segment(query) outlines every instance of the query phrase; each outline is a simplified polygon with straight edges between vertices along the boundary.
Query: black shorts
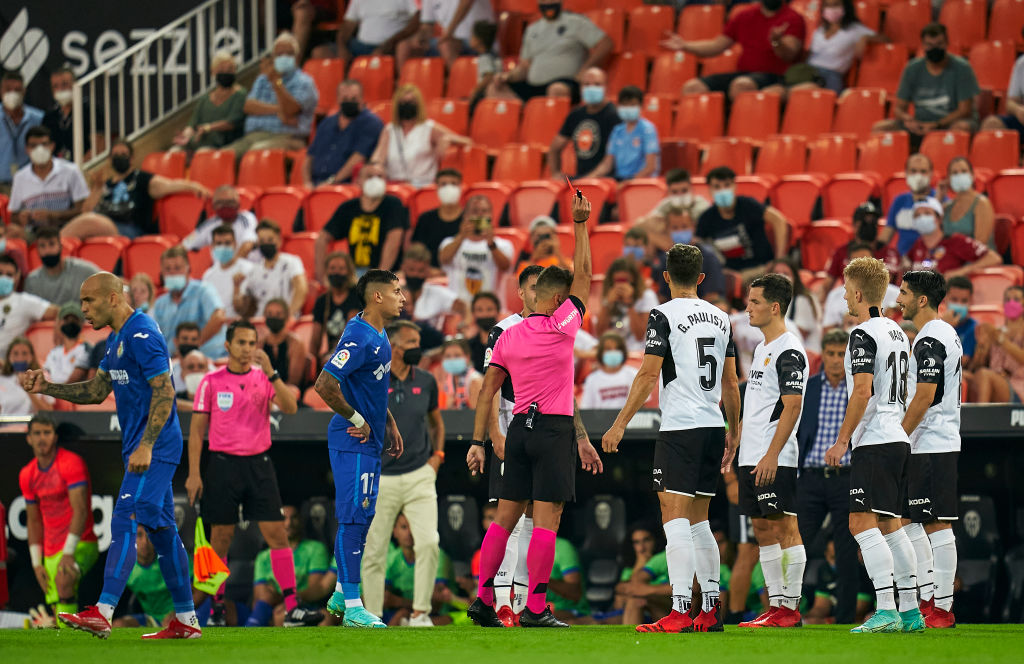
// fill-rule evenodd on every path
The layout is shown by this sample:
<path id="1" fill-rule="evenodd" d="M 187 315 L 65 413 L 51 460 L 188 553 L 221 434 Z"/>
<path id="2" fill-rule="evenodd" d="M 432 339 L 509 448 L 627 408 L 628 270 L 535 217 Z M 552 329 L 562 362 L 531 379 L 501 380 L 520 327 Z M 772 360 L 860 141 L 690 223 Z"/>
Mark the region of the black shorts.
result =
<path id="1" fill-rule="evenodd" d="M 728 509 L 728 535 L 729 541 L 737 543 L 756 543 L 756 538 L 754 534 L 751 519 L 742 513 L 738 505 L 729 504 Z"/>
<path id="2" fill-rule="evenodd" d="M 659 432 L 655 444 L 653 467 L 653 489 L 657 492 L 665 491 L 694 497 L 698 495 L 708 497 L 715 496 L 721 473 L 721 465 L 725 447 L 725 427 L 706 427 L 691 429 Z"/>
<path id="3" fill-rule="evenodd" d="M 755 485 L 756 477 L 752 472 L 754 467 L 740 466 L 737 473 L 738 481 L 739 508 L 742 513 L 752 518 L 765 518 L 782 514 L 796 516 L 796 486 L 797 468 L 778 466 L 774 482 L 770 485 L 759 487 Z"/>
<path id="4" fill-rule="evenodd" d="M 525 428 L 526 414 L 518 414 L 513 417 L 506 438 L 504 469 L 499 497 L 506 500 L 519 501 L 567 502 L 575 499 L 575 476 L 577 460 L 577 453 L 572 416 L 535 414 L 533 430 Z"/>
<path id="5" fill-rule="evenodd" d="M 862 446 L 853 450 L 851 461 L 849 512 L 873 512 L 884 517 L 901 517 L 906 502 L 907 470 L 910 448 L 909 443 L 896 442 L 882 444 Z"/>
<path id="6" fill-rule="evenodd" d="M 957 467 L 959 452 L 954 452 L 911 454 L 908 465 L 907 498 L 907 516 L 915 523 L 926 523 L 934 521 L 953 521 L 958 519 Z"/>
<path id="7" fill-rule="evenodd" d="M 772 85 L 780 85 L 784 83 L 784 77 L 779 75 L 768 73 L 746 72 L 729 72 L 701 77 L 701 81 L 708 87 L 709 91 L 727 93 L 732 82 L 737 78 L 745 76 L 753 80 L 759 90 Z"/>
<path id="8" fill-rule="evenodd" d="M 282 506 L 274 466 L 268 455 L 237 456 L 218 452 L 211 452 L 203 481 L 204 487 L 201 499 L 202 515 L 207 523 L 221 525 L 236 524 L 239 520 L 239 506 L 243 519 L 250 521 L 283 521 Z"/>

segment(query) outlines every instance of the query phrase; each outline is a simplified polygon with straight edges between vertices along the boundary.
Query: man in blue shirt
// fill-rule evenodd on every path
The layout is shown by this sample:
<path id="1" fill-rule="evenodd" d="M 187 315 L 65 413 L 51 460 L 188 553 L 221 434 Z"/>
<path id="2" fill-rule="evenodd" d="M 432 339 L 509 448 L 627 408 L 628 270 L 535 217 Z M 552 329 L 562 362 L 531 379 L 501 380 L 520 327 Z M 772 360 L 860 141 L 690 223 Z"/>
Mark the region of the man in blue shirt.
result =
<path id="1" fill-rule="evenodd" d="M 879 232 L 878 239 L 881 246 L 887 245 L 894 234 L 898 232 L 897 249 L 901 256 L 905 257 L 920 235 L 913 227 L 913 208 L 916 202 L 924 200 L 935 195 L 931 185 L 933 174 L 933 166 L 929 157 L 921 153 L 916 153 L 909 156 L 905 165 L 906 180 L 909 190 L 896 196 L 890 205 L 887 216 L 887 226 Z"/>
<path id="2" fill-rule="evenodd" d="M 604 177 L 612 173 L 616 179 L 621 181 L 639 177 L 652 177 L 657 175 L 660 169 L 660 145 L 656 129 L 650 121 L 640 117 L 644 93 L 636 86 L 626 86 L 618 94 L 617 114 L 622 122 L 614 127 L 610 135 L 606 155 L 594 170 L 585 177 Z"/>
<path id="3" fill-rule="evenodd" d="M 18 72 L 6 71 L 0 81 L 0 98 L 4 109 L 0 117 L 0 122 L 3 126 L 0 137 L 0 193 L 9 193 L 13 178 L 13 173 L 27 164 L 29 160 L 26 147 L 26 134 L 29 128 L 41 124 L 44 114 L 42 110 L 24 104 L 24 80 Z"/>
<path id="4" fill-rule="evenodd" d="M 361 82 L 347 79 L 339 84 L 337 96 L 340 104 L 340 112 L 330 115 L 319 123 L 314 140 L 308 149 L 303 174 L 305 186 L 312 187 L 317 185 L 350 182 L 355 169 L 369 159 L 376 147 L 379 136 L 383 128 L 383 123 L 376 115 L 365 108 Z"/>
<path id="5" fill-rule="evenodd" d="M 106 351 L 95 377 L 83 383 L 51 384 L 39 370 L 29 370 L 22 379 L 27 392 L 45 394 L 75 403 L 101 403 L 113 389 L 122 437 L 122 458 L 127 468 L 110 521 L 111 540 L 106 559 L 103 588 L 98 603 L 76 614 L 62 613 L 57 615 L 64 624 L 105 639 L 110 635 L 112 616 L 136 561 L 136 524 L 143 526 L 158 555 L 161 572 L 174 604 L 175 617 L 165 629 L 142 637 L 146 639 L 200 638 L 201 634 L 192 599 L 189 560 L 176 528 L 171 481 L 182 454 L 183 440 L 177 415 L 167 347 L 154 320 L 148 316 L 132 309 L 125 298 L 123 281 L 106 271 L 90 276 L 81 286 L 81 307 L 85 318 L 96 330 L 110 325 L 112 332 L 106 341 Z"/>
<path id="6" fill-rule="evenodd" d="M 973 293 L 973 284 L 967 276 L 955 276 L 947 280 L 947 293 L 944 299 L 946 310 L 941 315 L 941 319 L 953 326 L 961 342 L 963 359 L 965 363 L 969 362 L 975 353 L 977 343 L 976 336 L 977 321 L 968 313 Z"/>
<path id="7" fill-rule="evenodd" d="M 171 342 L 179 324 L 186 321 L 196 323 L 200 328 L 199 350 L 210 359 L 217 359 L 226 356 L 224 323 L 226 319 L 224 305 L 214 287 L 208 283 L 190 278 L 190 269 L 187 251 L 180 245 L 168 249 L 161 255 L 161 269 L 166 292 L 155 301 L 152 315 L 164 335 L 165 341 Z"/>
<path id="8" fill-rule="evenodd" d="M 364 303 L 364 310 L 350 321 L 340 339 L 332 357 L 325 365 L 315 384 L 316 391 L 335 413 L 330 422 L 327 435 L 330 460 L 336 488 L 336 514 L 338 526 L 335 548 L 339 581 L 326 609 L 333 615 L 344 618 L 344 626 L 383 628 L 385 624 L 363 607 L 359 592 L 361 561 L 367 533 L 375 511 L 385 438 L 391 438 L 390 454 L 398 458 L 402 452 L 402 439 L 394 419 L 388 409 L 391 365 L 391 347 L 385 331 L 386 325 L 401 314 L 405 301 L 397 276 L 390 271 L 374 269 L 361 276 L 355 290 Z"/>

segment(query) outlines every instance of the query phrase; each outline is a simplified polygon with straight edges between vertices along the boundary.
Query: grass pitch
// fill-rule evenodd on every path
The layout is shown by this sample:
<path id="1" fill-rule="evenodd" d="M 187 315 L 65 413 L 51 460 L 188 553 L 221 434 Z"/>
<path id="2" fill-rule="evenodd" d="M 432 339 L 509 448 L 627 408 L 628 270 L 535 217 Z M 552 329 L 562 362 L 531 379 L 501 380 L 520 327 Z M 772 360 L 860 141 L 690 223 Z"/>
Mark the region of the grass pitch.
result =
<path id="1" fill-rule="evenodd" d="M 139 638 L 144 629 L 116 629 L 107 642 L 72 630 L 34 631 L 0 630 L 0 662 L 7 664 L 62 662 L 69 664 L 117 664 L 131 661 L 140 664 L 252 664 L 273 661 L 290 664 L 347 663 L 453 664 L 482 662 L 488 664 L 650 664 L 686 660 L 728 664 L 734 662 L 765 664 L 833 664 L 840 662 L 875 664 L 898 661 L 914 664 L 1020 662 L 1024 646 L 1024 625 L 962 625 L 953 630 L 930 630 L 922 634 L 850 635 L 847 627 L 818 626 L 789 630 L 744 630 L 728 627 L 724 634 L 636 634 L 631 626 L 574 627 L 568 630 L 485 629 L 470 626 L 417 629 L 360 630 L 341 628 L 225 628 L 205 630 L 202 640 L 143 642 Z"/>

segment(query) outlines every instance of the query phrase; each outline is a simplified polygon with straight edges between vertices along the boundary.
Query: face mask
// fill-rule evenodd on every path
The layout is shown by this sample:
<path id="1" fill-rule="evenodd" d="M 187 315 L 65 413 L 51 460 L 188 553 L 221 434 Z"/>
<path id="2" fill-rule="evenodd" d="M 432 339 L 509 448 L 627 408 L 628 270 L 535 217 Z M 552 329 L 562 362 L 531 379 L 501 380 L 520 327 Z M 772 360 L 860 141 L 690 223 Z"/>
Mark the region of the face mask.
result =
<path id="1" fill-rule="evenodd" d="M 946 48 L 934 47 L 926 50 L 925 52 L 925 56 L 929 62 L 936 64 L 940 63 L 946 58 Z"/>
<path id="2" fill-rule="evenodd" d="M 193 373 L 184 376 L 184 381 L 186 389 L 188 393 L 194 395 L 197 391 L 201 382 L 205 375 L 201 373 Z"/>
<path id="3" fill-rule="evenodd" d="M 405 350 L 402 357 L 405 363 L 410 366 L 417 366 L 422 359 L 423 355 L 423 350 L 420 348 L 411 348 Z"/>
<path id="4" fill-rule="evenodd" d="M 239 209 L 237 206 L 231 205 L 224 205 L 214 208 L 214 213 L 223 221 L 227 223 L 233 222 L 238 215 Z"/>
<path id="5" fill-rule="evenodd" d="M 617 110 L 619 118 L 624 122 L 636 122 L 640 116 L 640 106 L 619 106 Z"/>
<path id="6" fill-rule="evenodd" d="M 718 208 L 731 208 L 735 203 L 735 191 L 731 188 L 730 188 L 716 190 L 713 194 L 713 201 Z"/>
<path id="7" fill-rule="evenodd" d="M 26 372 L 29 368 L 29 362 L 23 361 L 11 362 L 12 369 L 16 373 L 22 373 Z"/>
<path id="8" fill-rule="evenodd" d="M 9 111 L 16 111 L 22 104 L 23 97 L 22 93 L 15 91 L 10 91 L 2 95 L 2 105 Z"/>
<path id="9" fill-rule="evenodd" d="M 334 273 L 326 275 L 331 288 L 340 289 L 348 285 L 349 281 L 347 275 Z"/>
<path id="10" fill-rule="evenodd" d="M 582 87 L 581 92 L 582 101 L 586 104 L 599 104 L 605 99 L 605 90 L 604 86 L 598 85 L 587 85 Z"/>
<path id="11" fill-rule="evenodd" d="M 539 3 L 538 7 L 542 15 L 548 20 L 553 21 L 559 17 L 562 9 L 561 3 Z"/>
<path id="12" fill-rule="evenodd" d="M 672 240 L 674 244 L 689 244 L 693 236 L 693 229 L 688 229 L 686 230 L 680 230 L 672 231 L 671 234 Z"/>
<path id="13" fill-rule="evenodd" d="M 214 246 L 211 253 L 215 261 L 220 264 L 226 264 L 231 261 L 235 254 L 235 250 L 233 247 L 226 245 L 220 245 L 218 246 Z"/>
<path id="14" fill-rule="evenodd" d="M 602 364 L 607 367 L 614 368 L 621 366 L 624 361 L 624 355 L 622 351 L 617 349 L 615 350 L 607 350 L 602 353 Z"/>
<path id="15" fill-rule="evenodd" d="M 359 103 L 351 100 L 347 100 L 340 103 L 340 110 L 343 116 L 350 119 L 357 117 L 361 110 Z"/>
<path id="16" fill-rule="evenodd" d="M 68 105 L 72 102 L 73 96 L 72 90 L 60 90 L 54 92 L 53 95 L 55 100 L 60 106 L 64 106 Z"/>
<path id="17" fill-rule="evenodd" d="M 968 172 L 966 173 L 959 173 L 950 176 L 950 187 L 954 192 L 959 193 L 965 192 L 971 189 L 973 185 L 973 176 Z"/>
<path id="18" fill-rule="evenodd" d="M 6 238 L 4 237 L 0 237 L 0 253 L 5 253 L 6 251 Z"/>
<path id="19" fill-rule="evenodd" d="M 688 193 L 684 194 L 671 196 L 670 199 L 674 206 L 687 208 L 691 206 L 693 202 L 693 198 L 692 193 Z"/>
<path id="20" fill-rule="evenodd" d="M 14 286 L 14 280 L 12 277 L 5 275 L 0 275 L 0 297 L 6 297 L 12 293 Z"/>
<path id="21" fill-rule="evenodd" d="M 277 255 L 278 249 L 276 245 L 269 243 L 259 245 L 259 250 L 262 256 L 267 260 L 271 260 Z"/>
<path id="22" fill-rule="evenodd" d="M 216 74 L 215 79 L 218 85 L 225 88 L 229 88 L 233 86 L 236 78 L 236 74 L 229 72 L 221 72 Z"/>
<path id="23" fill-rule="evenodd" d="M 447 358 L 443 359 L 442 364 L 443 370 L 450 375 L 460 376 L 465 374 L 468 369 L 468 364 L 465 358 L 461 357 L 455 358 Z"/>
<path id="24" fill-rule="evenodd" d="M 32 163 L 37 166 L 44 166 L 49 163 L 52 155 L 52 150 L 48 146 L 42 145 L 36 145 L 29 153 L 29 157 Z"/>
<path id="25" fill-rule="evenodd" d="M 117 173 L 122 174 L 127 173 L 131 167 L 131 161 L 129 156 L 125 155 L 116 155 L 111 158 L 111 163 L 112 167 Z"/>
<path id="26" fill-rule="evenodd" d="M 60 329 L 62 334 L 67 338 L 74 339 L 78 337 L 83 326 L 77 322 L 69 322 L 62 325 Z"/>
<path id="27" fill-rule="evenodd" d="M 296 67 L 296 58 L 292 55 L 279 55 L 274 58 L 274 69 L 282 75 L 287 75 L 293 72 Z"/>
<path id="28" fill-rule="evenodd" d="M 840 7 L 824 7 L 822 10 L 822 17 L 826 22 L 834 24 L 840 22 L 844 16 L 845 12 L 843 7 L 839 6 Z"/>
<path id="29" fill-rule="evenodd" d="M 422 288 L 425 282 L 425 278 L 419 277 L 406 277 L 406 284 L 409 290 L 413 292 L 419 292 Z"/>
<path id="30" fill-rule="evenodd" d="M 497 319 L 492 317 L 481 317 L 476 319 L 477 326 L 486 331 L 490 331 L 497 323 Z"/>
<path id="31" fill-rule="evenodd" d="M 876 240 L 878 231 L 878 225 L 873 218 L 870 218 L 861 222 L 857 232 L 857 236 L 861 241 L 872 243 Z"/>
<path id="32" fill-rule="evenodd" d="M 171 291 L 180 292 L 186 287 L 187 281 L 187 277 L 184 275 L 165 275 L 163 280 L 166 288 Z"/>
<path id="33" fill-rule="evenodd" d="M 42 263 L 45 267 L 52 268 L 57 266 L 60 262 L 62 253 L 58 252 L 57 254 L 45 255 L 40 255 L 40 259 Z"/>
<path id="34" fill-rule="evenodd" d="M 640 246 L 623 246 L 623 256 L 639 262 L 644 259 L 646 252 L 644 247 Z"/>
<path id="35" fill-rule="evenodd" d="M 181 344 L 177 347 L 181 358 L 183 358 L 193 351 L 198 349 L 198 346 L 193 345 L 189 344 Z"/>
<path id="36" fill-rule="evenodd" d="M 968 316 L 968 306 L 964 304 L 950 304 L 949 307 L 950 311 L 954 313 L 958 318 L 963 319 Z"/>
<path id="37" fill-rule="evenodd" d="M 915 173 L 907 176 L 906 179 L 907 184 L 911 191 L 916 193 L 926 191 L 930 185 L 930 178 L 928 175 L 920 173 Z"/>
<path id="38" fill-rule="evenodd" d="M 440 187 L 437 192 L 440 203 L 444 205 L 453 205 L 458 203 L 461 197 L 462 191 L 460 186 L 452 184 L 447 184 Z"/>
<path id="39" fill-rule="evenodd" d="M 265 320 L 267 327 L 272 333 L 276 334 L 283 330 L 286 322 L 284 318 L 270 317 L 266 317 Z"/>
<path id="40" fill-rule="evenodd" d="M 1004 314 L 1007 319 L 1018 319 L 1024 312 L 1024 305 L 1023 303 L 1011 300 L 1004 303 Z"/>
<path id="41" fill-rule="evenodd" d="M 781 8 L 782 4 L 782 0 L 761 0 L 762 6 L 767 10 L 773 12 L 777 11 Z"/>
<path id="42" fill-rule="evenodd" d="M 399 102 L 397 109 L 399 120 L 412 120 L 417 118 L 419 113 L 419 107 L 417 103 L 412 101 Z"/>
<path id="43" fill-rule="evenodd" d="M 927 235 L 933 232 L 938 227 L 935 218 L 931 215 L 925 214 L 923 215 L 915 216 L 913 220 L 915 230 L 922 235 Z"/>
<path id="44" fill-rule="evenodd" d="M 362 186 L 362 194 L 369 198 L 374 199 L 383 197 L 386 192 L 386 183 L 384 179 L 378 176 L 372 176 L 365 181 Z"/>

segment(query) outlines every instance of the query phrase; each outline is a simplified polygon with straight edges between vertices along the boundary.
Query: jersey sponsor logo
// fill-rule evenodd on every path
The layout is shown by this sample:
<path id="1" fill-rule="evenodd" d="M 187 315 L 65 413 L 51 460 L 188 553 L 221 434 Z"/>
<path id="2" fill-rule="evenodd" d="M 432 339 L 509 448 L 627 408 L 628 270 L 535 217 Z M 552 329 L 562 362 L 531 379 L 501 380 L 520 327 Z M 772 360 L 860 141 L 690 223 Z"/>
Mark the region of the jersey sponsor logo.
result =
<path id="1" fill-rule="evenodd" d="M 141 333 L 135 333 L 132 338 L 148 339 L 150 335 L 147 333 L 143 333 L 139 332 Z"/>
<path id="2" fill-rule="evenodd" d="M 217 392 L 217 403 L 218 407 L 221 411 L 226 412 L 232 407 L 234 395 L 230 392 Z"/>
<path id="3" fill-rule="evenodd" d="M 648 334 L 647 335 L 649 339 L 655 339 L 657 336 L 657 331 L 653 328 L 648 330 Z"/>
<path id="4" fill-rule="evenodd" d="M 111 379 L 120 385 L 128 385 L 130 382 L 129 374 L 126 370 L 118 369 L 111 369 L 109 373 Z"/>
<path id="5" fill-rule="evenodd" d="M 559 327 L 566 327 L 569 323 L 573 321 L 578 314 L 578 310 L 574 307 L 568 316 L 566 317 L 559 323 Z"/>
<path id="6" fill-rule="evenodd" d="M 356 346 L 358 344 L 355 342 L 346 342 L 344 345 L 345 348 L 352 347 Z"/>
<path id="7" fill-rule="evenodd" d="M 349 350 L 341 349 L 331 360 L 331 364 L 339 369 L 343 368 L 351 356 Z"/>
<path id="8" fill-rule="evenodd" d="M 910 499 L 907 503 L 911 506 L 930 504 L 930 498 L 920 498 L 918 499 Z"/>
<path id="9" fill-rule="evenodd" d="M 854 349 L 853 354 L 854 358 L 859 358 L 864 357 L 866 351 L 862 348 L 858 347 Z"/>
<path id="10" fill-rule="evenodd" d="M 386 364 L 381 364 L 373 373 L 374 377 L 379 381 L 382 380 L 385 375 L 390 372 L 391 366 L 391 361 Z"/>
<path id="11" fill-rule="evenodd" d="M 758 494 L 757 499 L 758 501 L 765 500 L 771 498 L 777 498 L 777 495 L 773 492 L 767 492 L 769 493 Z"/>
<path id="12" fill-rule="evenodd" d="M 929 357 L 925 359 L 924 363 L 925 367 L 930 368 L 935 367 L 936 365 L 936 361 L 933 357 Z"/>

